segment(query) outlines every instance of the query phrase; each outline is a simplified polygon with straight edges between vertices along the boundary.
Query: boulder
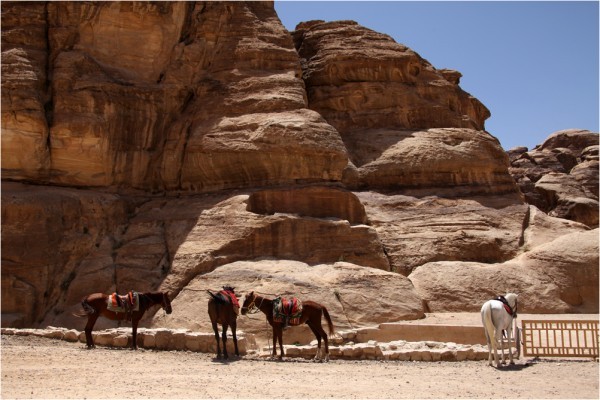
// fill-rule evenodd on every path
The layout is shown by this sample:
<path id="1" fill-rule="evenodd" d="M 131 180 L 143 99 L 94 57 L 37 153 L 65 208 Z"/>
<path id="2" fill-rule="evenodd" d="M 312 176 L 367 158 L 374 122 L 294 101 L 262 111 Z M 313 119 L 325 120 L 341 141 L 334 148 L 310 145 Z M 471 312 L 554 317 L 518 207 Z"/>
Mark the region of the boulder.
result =
<path id="1" fill-rule="evenodd" d="M 243 296 L 252 291 L 271 299 L 277 296 L 297 297 L 301 300 L 312 300 L 326 306 L 331 316 L 336 330 L 382 322 L 388 322 L 406 319 L 416 319 L 424 317 L 421 302 L 409 280 L 401 275 L 372 268 L 359 266 L 345 262 L 311 265 L 296 261 L 276 259 L 264 259 L 253 261 L 241 261 L 221 266 L 209 273 L 199 275 L 191 280 L 172 303 L 173 309 L 177 311 L 163 317 L 154 317 L 153 326 L 176 326 L 193 330 L 205 331 L 211 329 L 210 320 L 206 311 L 208 299 L 207 289 L 218 290 L 225 285 L 233 286 L 242 304 Z M 255 315 L 239 316 L 237 320 L 237 328 L 264 338 L 266 326 L 266 317 L 262 312 Z M 286 332 L 286 342 L 300 341 L 307 344 L 315 338 L 309 330 L 295 327 Z M 368 291 L 370 296 L 364 295 Z"/>
<path id="2" fill-rule="evenodd" d="M 444 261 L 428 263 L 417 268 L 409 277 L 419 294 L 426 303 L 428 312 L 479 311 L 481 306 L 486 300 L 507 292 L 513 292 L 519 294 L 519 311 L 529 313 L 598 313 L 598 229 L 562 235 L 553 241 L 540 245 L 512 260 L 501 264 L 489 264 L 454 261 Z"/>

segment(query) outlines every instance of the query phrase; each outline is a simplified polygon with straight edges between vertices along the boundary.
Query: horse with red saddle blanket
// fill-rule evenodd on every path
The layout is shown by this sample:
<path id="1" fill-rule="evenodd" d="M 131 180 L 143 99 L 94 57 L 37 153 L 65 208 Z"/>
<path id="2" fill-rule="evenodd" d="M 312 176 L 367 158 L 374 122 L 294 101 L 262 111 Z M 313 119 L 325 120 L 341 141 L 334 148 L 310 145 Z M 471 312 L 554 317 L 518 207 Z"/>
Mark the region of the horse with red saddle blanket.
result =
<path id="1" fill-rule="evenodd" d="M 95 348 L 92 333 L 93 328 L 97 320 L 101 316 L 113 320 L 127 320 L 132 322 L 132 348 L 137 350 L 137 330 L 138 324 L 145 312 L 154 305 L 160 305 L 169 315 L 172 311 L 171 302 L 167 293 L 161 292 L 131 292 L 124 296 L 120 296 L 115 293 L 111 294 L 95 293 L 89 295 L 84 298 L 81 303 L 83 312 L 73 314 L 78 317 L 87 317 L 88 319 L 85 329 L 86 343 L 88 348 Z"/>
<path id="2" fill-rule="evenodd" d="M 328 323 L 329 336 L 334 334 L 334 327 L 330 316 L 326 307 L 318 303 L 311 301 L 305 301 L 301 302 L 297 299 L 283 299 L 279 297 L 273 299 L 269 299 L 252 292 L 245 297 L 241 311 L 242 315 L 262 311 L 266 316 L 267 320 L 272 327 L 273 335 L 273 357 L 277 357 L 277 341 L 279 341 L 280 351 L 279 359 L 282 359 L 284 354 L 282 338 L 282 332 L 286 322 L 290 325 L 298 325 L 306 323 L 317 338 L 318 344 L 318 349 L 314 360 L 321 360 L 321 339 L 324 339 L 325 349 L 324 361 L 329 361 L 328 336 L 322 326 L 321 321 L 323 315 Z"/>
<path id="3" fill-rule="evenodd" d="M 239 356 L 238 346 L 236 332 L 236 320 L 240 309 L 238 300 L 233 287 L 229 286 L 224 286 L 222 291 L 215 293 L 207 289 L 207 291 L 211 297 L 208 303 L 208 310 L 215 336 L 217 348 L 217 358 L 221 358 L 221 351 L 219 337 L 219 333 L 217 324 L 222 324 L 222 330 L 223 357 L 227 360 L 228 356 L 226 345 L 227 335 L 227 330 L 230 325 L 231 328 L 235 351 L 235 355 Z"/>

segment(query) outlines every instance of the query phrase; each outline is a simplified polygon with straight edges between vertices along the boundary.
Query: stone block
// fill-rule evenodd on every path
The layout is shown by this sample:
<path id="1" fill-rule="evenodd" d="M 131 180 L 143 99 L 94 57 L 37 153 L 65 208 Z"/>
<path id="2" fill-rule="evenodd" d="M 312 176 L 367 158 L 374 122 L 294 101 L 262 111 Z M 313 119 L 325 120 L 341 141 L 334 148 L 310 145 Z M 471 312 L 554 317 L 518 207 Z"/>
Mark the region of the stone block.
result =
<path id="1" fill-rule="evenodd" d="M 129 335 L 118 335 L 114 337 L 112 342 L 112 346 L 117 347 L 123 348 L 128 346 L 129 339 Z"/>
<path id="2" fill-rule="evenodd" d="M 76 342 L 78 341 L 80 336 L 80 332 L 76 330 L 69 330 L 65 332 L 63 339 L 66 341 L 72 342 Z"/>
<path id="3" fill-rule="evenodd" d="M 156 338 L 154 333 L 152 332 L 145 332 L 143 335 L 143 347 L 146 348 L 151 348 L 149 349 L 155 348 L 156 344 Z"/>
<path id="4" fill-rule="evenodd" d="M 155 332 L 155 348 L 161 350 L 169 350 L 169 346 L 171 338 L 171 333 L 169 330 L 163 329 L 165 330 L 159 330 Z"/>

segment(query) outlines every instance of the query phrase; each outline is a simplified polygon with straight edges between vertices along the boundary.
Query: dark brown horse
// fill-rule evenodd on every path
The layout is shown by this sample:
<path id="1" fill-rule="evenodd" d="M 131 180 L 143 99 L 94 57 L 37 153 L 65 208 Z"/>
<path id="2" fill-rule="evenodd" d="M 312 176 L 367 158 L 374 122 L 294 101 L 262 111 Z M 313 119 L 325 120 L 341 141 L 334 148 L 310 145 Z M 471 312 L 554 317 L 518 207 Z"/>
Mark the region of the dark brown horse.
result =
<path id="1" fill-rule="evenodd" d="M 129 312 L 131 313 L 110 311 L 108 308 L 109 295 L 101 293 L 94 293 L 87 296 L 83 299 L 81 303 L 85 313 L 73 314 L 80 317 L 88 316 L 88 320 L 85 328 L 86 342 L 88 348 L 95 348 L 92 336 L 92 330 L 97 320 L 101 316 L 113 320 L 124 320 L 131 319 L 132 325 L 132 348 L 137 350 L 137 329 L 139 321 L 147 310 L 154 305 L 159 305 L 165 310 L 167 314 L 171 314 L 172 310 L 171 303 L 168 294 L 163 292 L 147 292 L 143 293 L 138 293 L 139 297 L 139 310 Z"/>
<path id="2" fill-rule="evenodd" d="M 226 360 L 228 356 L 226 344 L 227 336 L 226 336 L 228 327 L 231 327 L 235 351 L 235 355 L 239 356 L 238 346 L 236 332 L 236 324 L 237 314 L 235 307 L 239 309 L 239 305 L 235 296 L 234 288 L 228 286 L 224 286 L 222 291 L 215 294 L 207 290 L 211 297 L 208 303 L 208 312 L 215 335 L 217 350 L 217 358 L 221 358 L 221 352 L 219 336 L 219 332 L 217 324 L 222 324 L 222 330 L 223 356 Z"/>
<path id="3" fill-rule="evenodd" d="M 317 338 L 318 344 L 318 348 L 317 353 L 314 359 L 317 360 L 321 359 L 321 339 L 324 339 L 325 349 L 325 361 L 329 361 L 328 336 L 322 327 L 321 320 L 323 315 L 327 322 L 330 336 L 334 334 L 334 327 L 331 319 L 326 307 L 318 303 L 311 301 L 302 301 L 302 312 L 298 325 L 306 323 Z M 277 357 L 277 341 L 279 341 L 280 351 L 279 359 L 283 358 L 284 353 L 282 340 L 283 322 L 275 322 L 273 314 L 273 300 L 263 297 L 252 292 L 245 297 L 241 311 L 242 315 L 255 312 L 261 311 L 266 315 L 268 323 L 272 326 L 273 336 L 273 357 Z"/>

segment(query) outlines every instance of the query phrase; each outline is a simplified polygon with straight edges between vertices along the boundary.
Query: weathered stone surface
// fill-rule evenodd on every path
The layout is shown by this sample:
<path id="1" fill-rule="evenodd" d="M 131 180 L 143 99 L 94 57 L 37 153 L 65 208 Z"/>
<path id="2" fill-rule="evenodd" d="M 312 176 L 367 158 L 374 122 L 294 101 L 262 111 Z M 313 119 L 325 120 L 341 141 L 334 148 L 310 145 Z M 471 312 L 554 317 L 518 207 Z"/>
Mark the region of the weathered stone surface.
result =
<path id="1" fill-rule="evenodd" d="M 441 128 L 416 131 L 400 131 L 392 129 L 358 130 L 347 133 L 344 137 L 353 164 L 356 168 L 356 173 L 351 169 L 346 172 L 345 180 L 351 187 L 366 188 L 382 188 L 388 190 L 400 190 L 405 194 L 457 197 L 477 195 L 499 195 L 512 194 L 518 200 L 517 191 L 514 181 L 507 172 L 508 158 L 500 146 L 497 140 L 485 132 L 461 128 Z"/>
<path id="2" fill-rule="evenodd" d="M 351 162 L 345 172 L 344 184 L 355 189 L 375 188 L 457 196 L 463 195 L 513 193 L 517 191 L 513 181 L 507 172 L 508 159 L 496 139 L 483 130 L 485 120 L 491 114 L 482 104 L 458 86 L 460 75 L 457 71 L 443 70 L 439 71 L 413 51 L 386 35 L 374 32 L 351 21 L 334 22 L 312 21 L 298 25 L 293 35 L 296 47 L 303 61 L 302 66 L 310 108 L 317 111 L 339 131 L 348 150 Z"/>
<path id="3" fill-rule="evenodd" d="M 99 281 L 103 281 L 102 289 L 114 287 L 112 264 L 112 251 L 126 222 L 127 206 L 118 196 L 81 190 L 31 186 L 4 182 L 2 188 L 2 322 L 19 327 L 36 325 L 66 294 L 69 302 L 78 303 L 84 294 L 99 291 Z M 78 297 L 69 297 L 71 285 L 74 281 Z"/>
<path id="4" fill-rule="evenodd" d="M 355 195 L 339 188 L 307 187 L 290 189 L 288 194 L 283 188 L 263 194 L 260 190 L 249 194 L 191 196 L 180 198 L 150 200 L 140 205 L 116 239 L 109 235 L 105 242 L 114 244 L 107 249 L 100 245 L 99 250 L 109 252 L 98 260 L 78 260 L 75 280 L 76 284 L 69 288 L 45 322 L 65 326 L 81 323 L 70 314 L 80 309 L 79 301 L 86 294 L 118 289 L 122 291 L 133 289 L 141 291 L 160 289 L 176 295 L 197 276 L 212 271 L 217 267 L 234 261 L 259 259 L 264 257 L 296 260 L 312 264 L 345 261 L 389 271 L 389 263 L 375 230 L 367 225 L 352 223 L 342 217 L 361 221 L 365 219 L 364 209 Z M 267 198 L 274 195 L 289 199 L 298 194 L 302 200 L 295 213 L 284 213 L 283 209 L 274 214 L 252 212 L 249 201 L 252 196 Z M 85 273 L 92 268 L 95 273 L 93 287 L 86 283 Z M 115 322 L 103 321 L 101 327 L 113 327 Z M 312 210 L 301 205 L 316 205 Z M 336 200 L 328 203 L 324 199 Z"/>
<path id="5" fill-rule="evenodd" d="M 48 146 L 48 124 L 46 116 L 46 107 L 48 99 L 46 69 L 49 55 L 47 51 L 48 46 L 46 33 L 47 29 L 47 22 L 45 18 L 46 2 L 35 3 L 3 2 L 1 6 L 2 24 L 2 58 L 1 112 L 2 132 L 1 139 L 2 173 L 3 178 L 29 179 L 43 179 L 47 174 L 50 161 L 50 154 Z"/>
<path id="6" fill-rule="evenodd" d="M 592 227 L 598 227 L 598 134 L 589 131 L 570 129 L 556 132 L 548 137 L 544 143 L 529 151 L 525 148 L 512 149 L 508 152 L 511 162 L 510 172 L 516 181 L 527 202 L 554 216 L 580 222 Z"/>
<path id="7" fill-rule="evenodd" d="M 544 313 L 557 312 L 594 313 L 598 311 L 598 262 L 598 229 L 560 236 L 555 240 L 539 246 L 521 255 L 515 259 L 501 264 L 490 264 L 449 261 L 432 262 L 419 267 L 411 274 L 410 278 L 418 292 L 427 304 L 427 312 L 477 311 L 486 300 L 506 291 L 519 293 L 519 310 L 528 313 Z"/>
<path id="8" fill-rule="evenodd" d="M 390 260 L 392 270 L 408 276 L 414 268 L 431 261 L 447 260 L 476 261 L 490 263 L 497 263 L 509 260 L 517 255 L 524 244 L 522 237 L 529 211 L 528 206 L 519 204 L 510 196 L 504 200 L 498 199 L 498 205 L 494 207 L 480 203 L 481 199 L 446 199 L 435 197 L 426 197 L 422 198 L 398 195 L 387 195 L 370 192 L 362 192 L 357 194 L 365 206 L 370 224 L 375 228 Z"/>
<path id="9" fill-rule="evenodd" d="M 367 219 L 364 207 L 360 201 L 353 193 L 341 189 L 317 187 L 313 187 L 282 189 L 264 190 L 252 193 L 248 200 L 248 211 L 260 214 L 293 213 L 302 216 L 329 218 L 335 217 L 346 220 L 353 224 L 367 224 Z"/>
<path id="10" fill-rule="evenodd" d="M 480 102 L 458 87 L 456 74 L 436 70 L 432 65 L 406 46 L 395 42 L 391 37 L 365 28 L 352 21 L 339 21 L 333 22 L 311 21 L 299 24 L 293 34 L 295 45 L 303 61 L 303 76 L 306 83 L 310 108 L 318 111 L 344 135 L 358 126 L 364 129 L 394 128 L 408 130 L 442 127 L 457 127 L 481 130 L 490 113 Z"/>
<path id="11" fill-rule="evenodd" d="M 340 180 L 348 158 L 339 134 L 316 113 L 306 109 L 306 98 L 300 74 L 299 60 L 291 39 L 277 18 L 271 3 L 188 3 L 184 2 L 162 3 L 63 3 L 57 2 L 28 9 L 28 3 L 17 3 L 7 8 L 7 15 L 13 16 L 3 28 L 3 88 L 3 171 L 18 179 L 29 178 L 58 184 L 84 186 L 125 186 L 148 190 L 172 190 L 203 191 L 294 182 L 298 180 Z M 35 27 L 28 36 L 20 34 L 22 21 Z M 46 91 L 51 94 L 51 101 L 45 105 Z M 28 152 L 10 151 L 24 146 Z M 46 86 L 46 73 L 53 77 Z M 21 102 L 35 102 L 26 108 Z"/>

